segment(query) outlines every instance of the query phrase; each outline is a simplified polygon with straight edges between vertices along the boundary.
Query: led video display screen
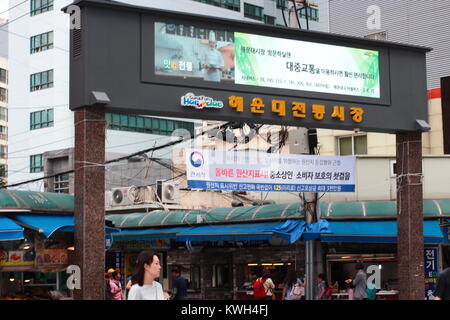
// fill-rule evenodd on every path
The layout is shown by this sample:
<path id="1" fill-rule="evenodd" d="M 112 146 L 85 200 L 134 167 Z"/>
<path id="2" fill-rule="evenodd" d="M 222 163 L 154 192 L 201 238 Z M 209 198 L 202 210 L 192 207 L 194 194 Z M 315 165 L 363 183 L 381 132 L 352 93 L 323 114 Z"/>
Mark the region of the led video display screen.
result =
<path id="1" fill-rule="evenodd" d="M 381 95 L 380 84 L 380 51 L 326 44 L 315 42 L 279 38 L 225 30 L 200 28 L 193 25 L 174 24 L 155 22 L 155 75 L 175 77 L 181 79 L 231 84 L 325 93 L 379 99 Z"/>

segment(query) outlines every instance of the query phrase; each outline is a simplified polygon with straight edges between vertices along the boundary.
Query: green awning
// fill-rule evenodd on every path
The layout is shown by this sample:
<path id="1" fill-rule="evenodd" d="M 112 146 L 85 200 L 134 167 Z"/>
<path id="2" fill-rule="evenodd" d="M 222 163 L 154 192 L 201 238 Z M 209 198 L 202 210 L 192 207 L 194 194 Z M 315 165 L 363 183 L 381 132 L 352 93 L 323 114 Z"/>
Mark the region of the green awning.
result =
<path id="1" fill-rule="evenodd" d="M 112 221 L 117 228 L 136 228 L 156 226 L 188 225 L 202 223 L 206 223 L 210 224 L 214 223 L 235 222 L 248 222 L 291 219 L 300 218 L 304 217 L 303 207 L 301 203 L 292 203 L 290 204 L 279 204 L 259 206 L 248 206 L 240 207 L 218 208 L 201 210 L 183 211 L 154 211 L 147 213 L 113 214 L 106 216 L 106 219 Z"/>
<path id="2" fill-rule="evenodd" d="M 322 218 L 334 220 L 343 219 L 396 219 L 397 215 L 397 205 L 396 201 L 362 201 L 350 202 L 321 202 L 320 205 Z M 431 218 L 450 217 L 450 200 L 423 200 L 423 210 L 425 218 Z"/>
<path id="3" fill-rule="evenodd" d="M 74 212 L 74 196 L 72 195 L 58 193 L 40 192 L 9 190 L 2 189 L 0 192 L 0 212 L 7 212 L 11 213 L 18 212 L 32 212 L 49 213 L 56 212 L 60 215 L 65 213 L 70 214 Z"/>

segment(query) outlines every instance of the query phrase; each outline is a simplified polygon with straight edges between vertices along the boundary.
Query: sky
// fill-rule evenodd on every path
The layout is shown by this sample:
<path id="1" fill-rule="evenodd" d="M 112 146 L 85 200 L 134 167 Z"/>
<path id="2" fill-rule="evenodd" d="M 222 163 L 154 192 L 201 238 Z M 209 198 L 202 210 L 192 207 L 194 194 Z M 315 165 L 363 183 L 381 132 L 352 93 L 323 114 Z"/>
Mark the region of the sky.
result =
<path id="1" fill-rule="evenodd" d="M 7 0 L 0 0 L 0 13 L 5 11 L 8 10 L 9 6 L 9 1 Z M 0 18 L 8 18 L 8 13 L 6 12 L 7 13 L 0 14 Z"/>

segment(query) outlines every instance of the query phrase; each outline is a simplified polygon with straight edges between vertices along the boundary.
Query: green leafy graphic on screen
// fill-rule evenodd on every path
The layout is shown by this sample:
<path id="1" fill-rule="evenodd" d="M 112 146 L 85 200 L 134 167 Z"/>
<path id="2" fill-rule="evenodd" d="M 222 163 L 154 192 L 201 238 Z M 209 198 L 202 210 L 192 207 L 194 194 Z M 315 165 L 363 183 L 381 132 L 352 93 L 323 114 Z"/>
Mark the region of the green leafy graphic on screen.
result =
<path id="1" fill-rule="evenodd" d="M 235 50 L 236 63 L 236 67 L 245 78 L 245 83 L 252 85 L 259 85 L 258 79 L 257 75 L 259 74 L 258 69 L 257 59 L 251 54 L 245 52 L 242 48 L 252 47 L 251 41 L 247 35 L 238 33 L 235 33 L 235 44 L 236 52 Z"/>

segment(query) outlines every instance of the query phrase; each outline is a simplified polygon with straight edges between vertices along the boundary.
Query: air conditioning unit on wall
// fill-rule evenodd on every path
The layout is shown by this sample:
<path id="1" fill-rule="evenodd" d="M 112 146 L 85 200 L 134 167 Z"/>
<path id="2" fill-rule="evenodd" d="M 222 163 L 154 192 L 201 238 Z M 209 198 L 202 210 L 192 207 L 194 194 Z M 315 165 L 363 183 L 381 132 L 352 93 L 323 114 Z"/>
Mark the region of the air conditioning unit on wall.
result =
<path id="1" fill-rule="evenodd" d="M 110 205 L 113 206 L 126 206 L 133 205 L 135 200 L 129 197 L 130 188 L 128 187 L 123 187 L 121 188 L 113 188 L 111 191 Z"/>
<path id="2" fill-rule="evenodd" d="M 114 188 L 110 191 L 105 191 L 105 206 L 110 207 L 123 206 L 127 206 L 145 204 L 154 203 L 156 200 L 155 191 L 155 187 L 145 186 L 138 187 L 134 186 L 128 187 Z"/>
<path id="3" fill-rule="evenodd" d="M 157 195 L 161 201 L 162 203 L 173 204 L 178 204 L 180 201 L 179 183 L 168 182 L 165 182 L 161 180 L 157 180 L 156 182 L 157 190 Z"/>

